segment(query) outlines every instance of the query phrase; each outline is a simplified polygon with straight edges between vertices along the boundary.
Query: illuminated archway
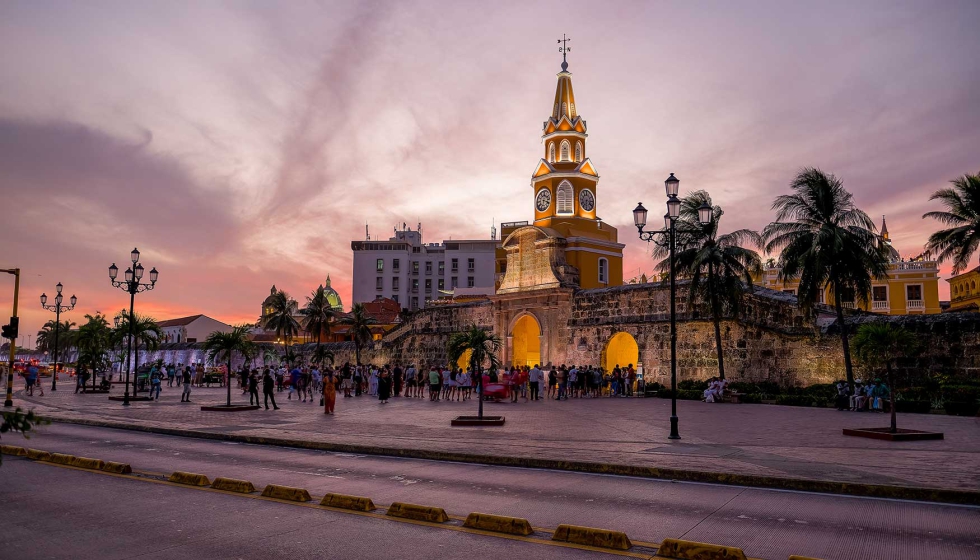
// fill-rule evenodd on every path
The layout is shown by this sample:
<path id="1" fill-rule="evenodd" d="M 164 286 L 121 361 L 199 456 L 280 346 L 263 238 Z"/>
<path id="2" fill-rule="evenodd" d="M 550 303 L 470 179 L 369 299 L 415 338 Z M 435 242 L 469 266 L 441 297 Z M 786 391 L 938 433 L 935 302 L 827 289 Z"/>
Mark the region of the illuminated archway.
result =
<path id="1" fill-rule="evenodd" d="M 629 333 L 623 332 L 619 332 L 610 339 L 603 354 L 603 361 L 602 366 L 606 372 L 612 371 L 617 365 L 625 367 L 631 363 L 635 368 L 639 360 L 639 354 L 637 342 Z"/>
<path id="2" fill-rule="evenodd" d="M 541 365 L 540 340 L 541 330 L 537 320 L 531 315 L 524 315 L 518 319 L 513 328 L 512 335 L 512 366 L 528 366 L 532 367 L 536 364 Z"/>

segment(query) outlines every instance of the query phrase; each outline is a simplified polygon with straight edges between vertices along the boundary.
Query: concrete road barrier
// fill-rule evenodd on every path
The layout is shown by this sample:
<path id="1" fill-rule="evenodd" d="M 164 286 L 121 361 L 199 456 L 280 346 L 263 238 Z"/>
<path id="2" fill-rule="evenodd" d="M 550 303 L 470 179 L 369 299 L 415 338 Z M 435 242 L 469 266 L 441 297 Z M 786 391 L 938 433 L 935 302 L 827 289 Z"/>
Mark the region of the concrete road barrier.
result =
<path id="1" fill-rule="evenodd" d="M 31 459 L 36 460 L 45 461 L 52 455 L 48 452 L 35 449 L 26 449 L 26 456 Z"/>
<path id="2" fill-rule="evenodd" d="M 667 558 L 685 560 L 746 560 L 746 556 L 740 548 L 675 539 L 665 539 L 658 550 L 656 558 Z"/>
<path id="3" fill-rule="evenodd" d="M 819 560 L 821 559 L 814 558 L 795 555 L 791 555 L 788 560 Z"/>
<path id="4" fill-rule="evenodd" d="M 10 445 L 0 445 L 0 454 L 15 456 L 27 456 L 27 449 L 22 447 Z"/>
<path id="5" fill-rule="evenodd" d="M 615 550 L 629 550 L 633 545 L 625 533 L 618 531 L 561 524 L 554 532 L 552 540 Z"/>
<path id="6" fill-rule="evenodd" d="M 211 483 L 207 476 L 200 474 L 178 471 L 173 473 L 172 473 L 168 479 L 171 482 L 181 484 L 196 486 L 209 486 Z"/>
<path id="7" fill-rule="evenodd" d="M 105 461 L 102 460 L 75 456 L 70 464 L 75 467 L 96 470 L 102 470 L 105 465 Z"/>
<path id="8" fill-rule="evenodd" d="M 262 493 L 262 496 L 285 500 L 300 502 L 307 502 L 313 499 L 306 489 L 270 484 L 266 486 Z"/>
<path id="9" fill-rule="evenodd" d="M 75 457 L 71 455 L 58 453 L 50 453 L 47 458 L 42 460 L 53 463 L 57 464 L 66 465 L 71 465 Z"/>
<path id="10" fill-rule="evenodd" d="M 321 501 L 319 505 L 365 512 L 374 511 L 376 508 L 371 498 L 333 493 L 327 493 Z"/>
<path id="11" fill-rule="evenodd" d="M 110 462 L 105 462 L 102 468 L 103 471 L 112 473 L 121 474 L 132 474 L 132 469 L 130 465 L 122 463 L 108 461 Z"/>
<path id="12" fill-rule="evenodd" d="M 532 534 L 533 530 L 527 519 L 474 512 L 469 514 L 464 522 L 464 526 L 471 528 L 494 532 L 526 536 Z"/>
<path id="13" fill-rule="evenodd" d="M 253 484 L 249 481 L 228 478 L 218 477 L 211 483 L 211 488 L 240 493 L 252 493 L 256 491 L 256 489 Z"/>
<path id="14" fill-rule="evenodd" d="M 388 516 L 438 523 L 448 522 L 449 518 L 443 508 L 396 502 L 391 504 L 385 513 Z"/>

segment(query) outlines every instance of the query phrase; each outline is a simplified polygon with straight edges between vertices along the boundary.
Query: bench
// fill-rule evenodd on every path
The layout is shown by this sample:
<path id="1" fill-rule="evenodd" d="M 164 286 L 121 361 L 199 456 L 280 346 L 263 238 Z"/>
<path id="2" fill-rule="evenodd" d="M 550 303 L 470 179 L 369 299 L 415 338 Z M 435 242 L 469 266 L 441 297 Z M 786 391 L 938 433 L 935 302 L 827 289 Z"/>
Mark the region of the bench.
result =
<path id="1" fill-rule="evenodd" d="M 743 394 L 735 391 L 731 391 L 726 389 L 723 393 L 722 402 L 727 402 L 735 404 L 740 404 L 740 399 Z"/>

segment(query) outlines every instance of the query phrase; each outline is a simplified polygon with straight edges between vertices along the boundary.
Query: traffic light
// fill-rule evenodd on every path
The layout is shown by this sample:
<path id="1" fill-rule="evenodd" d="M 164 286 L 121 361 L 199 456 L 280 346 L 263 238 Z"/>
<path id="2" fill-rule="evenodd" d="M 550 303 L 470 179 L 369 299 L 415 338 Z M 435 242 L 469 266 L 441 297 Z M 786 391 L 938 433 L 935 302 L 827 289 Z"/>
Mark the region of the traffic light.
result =
<path id="1" fill-rule="evenodd" d="M 10 324 L 2 326 L 2 337 L 14 340 L 18 337 L 19 317 L 10 317 Z"/>

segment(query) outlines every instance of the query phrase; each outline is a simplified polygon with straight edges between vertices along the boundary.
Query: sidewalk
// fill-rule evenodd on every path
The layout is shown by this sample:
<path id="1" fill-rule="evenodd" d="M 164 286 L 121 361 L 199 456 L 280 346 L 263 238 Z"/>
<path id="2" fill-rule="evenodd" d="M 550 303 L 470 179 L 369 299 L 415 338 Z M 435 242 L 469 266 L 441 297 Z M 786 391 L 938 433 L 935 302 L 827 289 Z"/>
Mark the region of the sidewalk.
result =
<path id="1" fill-rule="evenodd" d="M 43 397 L 25 397 L 18 385 L 14 405 L 29 408 L 49 419 L 148 429 L 177 429 L 202 434 L 374 447 L 379 452 L 405 450 L 583 462 L 740 475 L 953 490 L 980 491 L 980 419 L 935 415 L 899 414 L 899 427 L 943 431 L 946 440 L 896 443 L 842 436 L 841 428 L 887 426 L 888 417 L 882 414 L 840 412 L 836 410 L 747 404 L 711 404 L 678 400 L 681 441 L 668 441 L 670 401 L 662 399 L 595 399 L 485 404 L 485 413 L 507 416 L 504 428 L 450 428 L 449 419 L 460 414 L 476 414 L 476 402 L 431 402 L 425 399 L 392 398 L 387 406 L 368 396 L 337 399 L 337 416 L 325 416 L 318 403 L 286 401 L 286 392 L 276 394 L 281 411 L 201 412 L 200 405 L 225 403 L 224 388 L 193 388 L 193 404 L 180 404 L 180 389 L 165 387 L 160 401 L 134 403 L 128 408 L 102 394 L 74 395 L 71 381 Z M 232 388 L 232 402 L 247 402 L 239 389 Z"/>

